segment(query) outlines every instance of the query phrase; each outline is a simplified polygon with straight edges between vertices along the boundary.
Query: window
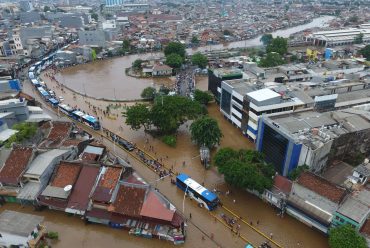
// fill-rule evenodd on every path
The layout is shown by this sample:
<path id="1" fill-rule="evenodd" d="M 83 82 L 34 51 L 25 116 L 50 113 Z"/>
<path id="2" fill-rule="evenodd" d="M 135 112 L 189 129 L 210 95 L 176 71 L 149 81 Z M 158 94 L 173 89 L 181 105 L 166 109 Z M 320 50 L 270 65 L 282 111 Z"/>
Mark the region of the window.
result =
<path id="1" fill-rule="evenodd" d="M 221 101 L 221 109 L 226 113 L 229 115 L 230 115 L 231 107 L 231 94 L 223 89 L 222 88 Z"/>

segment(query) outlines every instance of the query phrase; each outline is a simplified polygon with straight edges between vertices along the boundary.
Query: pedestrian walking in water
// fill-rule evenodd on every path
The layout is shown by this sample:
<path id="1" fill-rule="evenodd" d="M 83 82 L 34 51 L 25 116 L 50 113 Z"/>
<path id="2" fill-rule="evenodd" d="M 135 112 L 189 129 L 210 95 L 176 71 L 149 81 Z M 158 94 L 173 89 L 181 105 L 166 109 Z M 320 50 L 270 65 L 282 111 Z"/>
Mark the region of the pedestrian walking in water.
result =
<path id="1" fill-rule="evenodd" d="M 191 220 L 192 218 L 192 214 L 190 212 L 189 216 Z"/>
<path id="2" fill-rule="evenodd" d="M 257 225 L 259 225 L 259 220 L 257 220 Z"/>
<path id="3" fill-rule="evenodd" d="M 235 198 L 233 201 L 234 205 L 236 202 Z"/>
<path id="4" fill-rule="evenodd" d="M 271 231 L 270 235 L 270 239 L 273 239 L 273 233 Z"/>

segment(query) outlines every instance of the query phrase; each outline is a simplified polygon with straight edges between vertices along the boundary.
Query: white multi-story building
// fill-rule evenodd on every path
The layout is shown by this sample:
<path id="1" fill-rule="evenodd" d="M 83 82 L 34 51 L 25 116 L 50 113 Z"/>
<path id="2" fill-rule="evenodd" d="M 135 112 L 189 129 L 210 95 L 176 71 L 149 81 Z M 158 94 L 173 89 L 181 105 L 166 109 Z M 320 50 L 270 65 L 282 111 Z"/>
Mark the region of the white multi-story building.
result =
<path id="1" fill-rule="evenodd" d="M 338 30 L 322 31 L 313 33 L 306 37 L 306 41 L 312 42 L 312 44 L 319 46 L 332 47 L 337 46 L 348 45 L 353 44 L 357 36 L 361 34 L 363 35 L 363 43 L 370 43 L 370 26 L 365 25 L 360 28 L 354 28 Z"/>

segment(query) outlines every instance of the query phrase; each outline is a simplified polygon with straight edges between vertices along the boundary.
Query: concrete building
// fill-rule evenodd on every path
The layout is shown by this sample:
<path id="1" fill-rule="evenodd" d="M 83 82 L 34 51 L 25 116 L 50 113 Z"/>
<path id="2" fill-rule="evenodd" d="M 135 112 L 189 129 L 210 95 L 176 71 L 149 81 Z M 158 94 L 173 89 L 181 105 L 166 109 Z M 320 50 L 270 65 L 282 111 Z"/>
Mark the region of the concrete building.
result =
<path id="1" fill-rule="evenodd" d="M 80 31 L 78 32 L 79 40 L 79 44 L 81 45 L 96 46 L 100 47 L 104 47 L 106 46 L 105 35 L 104 31 L 100 30 L 92 30 L 90 31 Z"/>
<path id="2" fill-rule="evenodd" d="M 283 81 L 286 82 L 300 82 L 309 81 L 312 79 L 313 75 L 307 70 L 306 66 L 300 65 L 288 65 L 286 66 L 279 66 L 278 69 L 279 72 L 283 73 L 286 77 L 287 79 Z"/>
<path id="3" fill-rule="evenodd" d="M 29 39 L 35 39 L 50 38 L 52 37 L 52 33 L 51 26 L 40 26 L 36 27 L 21 27 L 20 32 L 20 38 L 22 42 L 23 46 L 25 46 L 25 45 Z"/>
<path id="4" fill-rule="evenodd" d="M 221 82 L 223 81 L 237 79 L 241 79 L 243 78 L 243 74 L 241 70 L 239 69 L 232 69 L 234 68 L 226 69 L 221 68 L 219 69 L 209 70 L 208 79 L 208 89 L 215 97 L 216 102 L 220 103 L 221 91 Z"/>
<path id="5" fill-rule="evenodd" d="M 365 27 L 363 28 L 355 28 L 336 30 L 325 31 L 315 32 L 306 37 L 306 41 L 311 42 L 313 45 L 329 47 L 348 45 L 350 45 L 354 43 L 356 37 L 361 34 L 363 35 L 363 43 L 370 43 L 370 28 Z"/>
<path id="6" fill-rule="evenodd" d="M 300 175 L 300 177 L 293 183 L 291 192 L 287 200 L 287 213 L 301 221 L 322 232 L 327 233 L 332 221 L 334 212 L 338 209 L 339 206 L 346 196 L 347 194 L 346 190 L 310 172 L 305 172 Z"/>
<path id="7" fill-rule="evenodd" d="M 173 70 L 172 68 L 168 66 L 163 64 L 164 65 L 161 65 L 157 64 L 153 66 L 152 75 L 155 76 L 171 76 L 172 74 L 172 70 Z"/>
<path id="8" fill-rule="evenodd" d="M 343 225 L 348 224 L 355 228 L 355 229 L 360 230 L 363 225 L 369 216 L 370 212 L 370 192 L 365 188 L 354 192 L 344 201 L 333 215 L 332 226 L 335 227 Z"/>
<path id="9" fill-rule="evenodd" d="M 83 27 L 85 23 L 84 20 L 84 19 L 81 15 L 69 14 L 65 14 L 61 17 L 60 18 L 60 26 L 62 27 L 79 29 Z"/>
<path id="10" fill-rule="evenodd" d="M 321 172 L 326 166 L 328 161 L 354 156 L 358 153 L 367 154 L 370 150 L 370 115 L 366 112 L 353 109 L 344 109 L 344 110 L 321 113 L 310 110 L 293 112 L 294 113 L 268 117 L 263 115 L 259 122 L 257 140 L 257 150 L 265 154 L 266 160 L 274 165 L 277 172 L 286 177 L 295 167 L 305 164 L 309 166 L 312 171 Z"/>
<path id="11" fill-rule="evenodd" d="M 45 228 L 40 224 L 44 221 L 44 217 L 12 211 L 10 210 L 4 210 L 0 215 L 0 246 L 5 247 L 36 247 L 36 245 L 42 236 L 46 232 Z"/>
<path id="12" fill-rule="evenodd" d="M 19 7 L 21 11 L 27 12 L 28 11 L 32 11 L 33 9 L 33 7 L 31 1 L 25 0 L 24 1 L 20 1 L 19 3 Z"/>
<path id="13" fill-rule="evenodd" d="M 33 12 L 21 12 L 20 15 L 20 20 L 22 24 L 31 23 L 37 23 L 41 21 L 41 18 L 40 13 L 31 11 Z"/>

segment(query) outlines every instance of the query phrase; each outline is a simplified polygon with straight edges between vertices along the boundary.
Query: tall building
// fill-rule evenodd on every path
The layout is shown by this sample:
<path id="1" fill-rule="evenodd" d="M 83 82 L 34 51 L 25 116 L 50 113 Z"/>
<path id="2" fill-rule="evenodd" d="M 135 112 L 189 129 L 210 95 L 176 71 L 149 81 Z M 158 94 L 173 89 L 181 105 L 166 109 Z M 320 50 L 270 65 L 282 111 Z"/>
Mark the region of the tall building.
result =
<path id="1" fill-rule="evenodd" d="M 21 1 L 19 2 L 19 6 L 21 10 L 22 11 L 26 12 L 28 11 L 32 11 L 33 9 L 33 7 L 31 2 L 26 0 L 27 1 Z"/>
<path id="2" fill-rule="evenodd" d="M 124 1 L 122 0 L 107 0 L 105 1 L 106 5 L 107 6 L 122 5 Z"/>

